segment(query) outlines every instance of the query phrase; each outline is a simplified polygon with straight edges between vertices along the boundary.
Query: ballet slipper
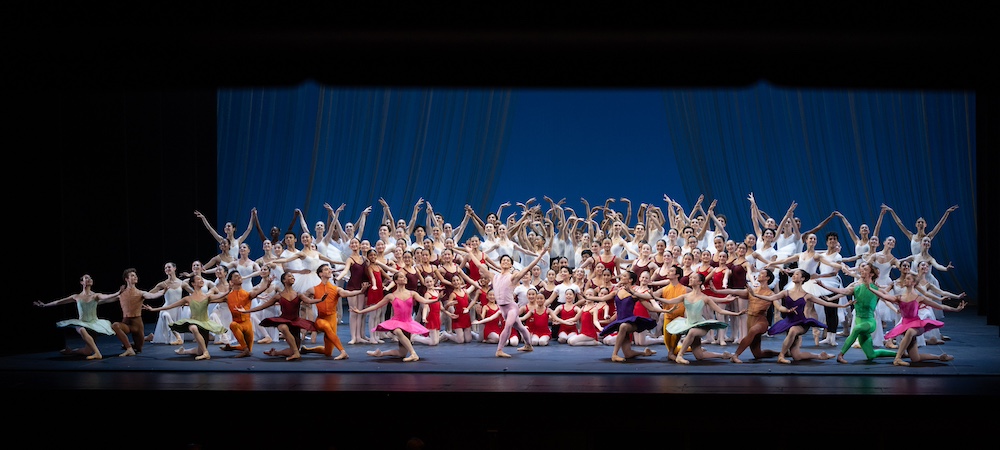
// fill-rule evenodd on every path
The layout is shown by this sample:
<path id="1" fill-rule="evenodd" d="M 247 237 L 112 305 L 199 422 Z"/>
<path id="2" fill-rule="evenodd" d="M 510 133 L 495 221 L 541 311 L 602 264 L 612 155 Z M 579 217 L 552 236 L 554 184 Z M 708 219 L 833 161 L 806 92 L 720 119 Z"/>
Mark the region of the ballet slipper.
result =
<path id="1" fill-rule="evenodd" d="M 648 348 L 645 348 L 642 354 L 645 356 L 651 356 L 656 354 L 656 351 L 651 349 L 647 347 Z"/>
<path id="2" fill-rule="evenodd" d="M 268 344 L 273 342 L 273 341 L 270 337 L 266 337 L 257 341 L 258 344 Z"/>
<path id="3" fill-rule="evenodd" d="M 533 346 L 529 343 L 525 343 L 525 345 L 517 349 L 517 351 L 528 352 L 529 352 L 533 351 Z"/>
<path id="4" fill-rule="evenodd" d="M 845 359 L 843 354 L 838 354 L 836 358 L 836 361 L 839 363 L 845 364 L 849 362 Z"/>
<path id="5" fill-rule="evenodd" d="M 899 347 L 891 340 L 887 340 L 889 341 L 885 341 L 885 346 L 890 349 L 896 349 Z"/>
<path id="6" fill-rule="evenodd" d="M 907 362 L 900 359 L 894 359 L 893 361 L 893 365 L 896 366 L 908 366 L 911 365 Z"/>
<path id="7" fill-rule="evenodd" d="M 277 352 L 275 348 L 271 348 L 271 349 L 264 352 L 265 355 L 272 356 L 278 356 Z"/>
<path id="8" fill-rule="evenodd" d="M 154 335 L 153 333 L 148 334 L 150 335 L 145 336 L 144 341 L 148 342 L 152 342 Z"/>
<path id="9" fill-rule="evenodd" d="M 120 354 L 119 353 L 119 357 L 124 357 L 133 356 L 137 355 L 133 348 L 130 347 L 124 352 Z"/>
<path id="10" fill-rule="evenodd" d="M 790 364 L 791 362 L 783 356 L 779 356 L 778 360 L 776 360 L 780 363 L 785 364 Z"/>
<path id="11" fill-rule="evenodd" d="M 819 354 L 819 358 L 818 359 L 822 360 L 826 360 L 832 358 L 833 356 L 828 354 L 824 351 Z"/>
<path id="12" fill-rule="evenodd" d="M 720 340 L 718 345 L 722 346 L 726 346 L 727 345 L 727 341 L 725 339 L 721 339 L 723 340 Z"/>
<path id="13" fill-rule="evenodd" d="M 183 345 L 183 340 L 174 340 L 169 342 L 169 345 Z"/>
<path id="14" fill-rule="evenodd" d="M 293 355 L 286 357 L 286 361 L 290 361 L 299 360 L 301 359 L 301 354 L 293 354 Z"/>
<path id="15" fill-rule="evenodd" d="M 690 362 L 682 357 L 683 356 L 678 355 L 675 359 L 675 362 L 681 364 L 687 365 L 691 363 Z"/>
<path id="16" fill-rule="evenodd" d="M 954 360 L 954 357 L 948 354 L 942 354 L 941 356 L 940 354 L 939 360 L 944 361 L 950 361 Z"/>
<path id="17" fill-rule="evenodd" d="M 195 360 L 207 360 L 211 359 L 210 355 L 208 352 L 204 352 L 204 353 L 195 357 Z"/>
<path id="18" fill-rule="evenodd" d="M 380 349 L 376 349 L 376 350 L 365 352 L 370 356 L 377 357 L 381 357 L 383 354 L 381 350 Z"/>
<path id="19" fill-rule="evenodd" d="M 735 354 L 730 357 L 730 361 L 733 363 L 741 364 L 742 362 Z"/>
<path id="20" fill-rule="evenodd" d="M 852 346 L 851 348 L 858 349 L 860 349 L 861 348 L 859 343 L 857 342 L 855 342 Z"/>
<path id="21" fill-rule="evenodd" d="M 182 347 L 175 350 L 175 353 L 179 355 L 184 353 L 184 348 Z"/>
<path id="22" fill-rule="evenodd" d="M 403 359 L 404 362 L 414 362 L 419 360 L 419 356 L 415 354 L 412 354 L 411 356 L 404 358 Z"/>
<path id="23" fill-rule="evenodd" d="M 236 358 L 242 358 L 251 356 L 251 352 L 248 350 L 243 350 L 242 352 L 234 356 Z"/>
<path id="24" fill-rule="evenodd" d="M 339 360 L 348 359 L 349 357 L 347 353 L 345 352 L 341 352 L 339 355 L 334 358 L 334 360 Z"/>
<path id="25" fill-rule="evenodd" d="M 506 353 L 501 350 L 498 350 L 495 354 L 496 357 L 509 358 L 512 356 Z"/>
<path id="26" fill-rule="evenodd" d="M 86 357 L 87 360 L 99 360 L 103 358 L 102 354 L 100 352 L 96 352 Z"/>
<path id="27" fill-rule="evenodd" d="M 733 355 L 733 354 L 727 351 L 728 352 L 723 352 L 722 357 L 724 359 L 730 359 Z"/>
<path id="28" fill-rule="evenodd" d="M 627 359 L 617 355 L 612 355 L 611 359 L 613 363 L 614 362 L 625 362 L 626 360 Z"/>

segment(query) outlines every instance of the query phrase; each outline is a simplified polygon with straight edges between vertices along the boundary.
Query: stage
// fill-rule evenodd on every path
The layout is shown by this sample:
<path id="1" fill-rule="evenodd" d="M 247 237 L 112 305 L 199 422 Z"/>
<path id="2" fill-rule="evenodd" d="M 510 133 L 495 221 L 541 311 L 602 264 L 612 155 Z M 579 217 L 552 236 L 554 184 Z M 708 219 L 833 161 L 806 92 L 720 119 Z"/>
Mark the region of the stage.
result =
<path id="1" fill-rule="evenodd" d="M 651 346 L 658 353 L 620 363 L 610 362 L 610 346 L 576 347 L 557 343 L 528 352 L 510 351 L 512 359 L 494 357 L 495 344 L 446 342 L 436 346 L 415 345 L 420 361 L 404 363 L 400 358 L 367 356 L 366 350 L 395 348 L 396 343 L 345 345 L 350 358 L 338 361 L 310 353 L 297 362 L 264 355 L 265 349 L 286 347 L 284 342 L 255 346 L 252 357 L 242 358 L 211 345 L 211 360 L 195 361 L 193 356 L 174 354 L 177 346 L 146 343 L 139 356 L 119 358 L 120 344 L 111 336 L 97 340 L 105 359 L 89 361 L 80 356 L 64 356 L 57 351 L 7 356 L 0 359 L 6 392 L 30 400 L 19 405 L 27 414 L 14 413 L 30 430 L 55 420 L 55 428 L 79 429 L 79 414 L 95 414 L 95 430 L 119 429 L 108 435 L 111 448 L 180 448 L 190 443 L 216 448 L 275 448 L 294 430 L 305 432 L 296 442 L 339 448 L 401 448 L 408 437 L 421 437 L 430 448 L 559 448 L 561 443 L 575 443 L 568 448 L 599 448 L 618 439 L 615 430 L 623 426 L 642 430 L 636 442 L 657 442 L 661 419 L 698 426 L 673 431 L 693 445 L 708 430 L 728 430 L 715 438 L 741 437 L 739 418 L 751 413 L 768 422 L 833 421 L 848 426 L 859 412 L 875 428 L 898 434 L 900 416 L 912 412 L 918 430 L 923 417 L 931 423 L 952 423 L 961 415 L 967 437 L 983 419 L 956 408 L 990 396 L 989 406 L 1000 392 L 1000 333 L 984 319 L 970 310 L 946 314 L 944 334 L 952 338 L 944 344 L 920 347 L 922 353 L 954 355 L 953 362 L 921 362 L 907 367 L 893 366 L 891 357 L 868 362 L 859 348 L 849 350 L 846 364 L 815 360 L 778 364 L 775 359 L 755 360 L 748 350 L 741 354 L 742 365 L 723 360 L 696 361 L 689 353 L 690 366 L 667 362 L 664 346 Z M 811 334 L 802 348 L 808 352 L 837 354 L 839 348 L 813 344 Z M 69 444 L 79 437 L 72 433 L 43 433 L 42 439 Z M 779 349 L 782 337 L 764 338 L 764 348 Z M 330 429 L 313 436 L 324 417 L 332 420 Z M 734 351 L 735 344 L 706 346 L 713 351 Z M 349 339 L 346 323 L 337 330 L 344 343 Z M 612 433 L 587 436 L 587 430 L 595 427 Z M 69 346 L 83 345 L 79 338 L 67 336 Z M 128 439 L 145 440 L 132 447 Z M 889 438 L 873 432 L 872 439 Z M 557 431 L 561 425 L 576 431 Z"/>

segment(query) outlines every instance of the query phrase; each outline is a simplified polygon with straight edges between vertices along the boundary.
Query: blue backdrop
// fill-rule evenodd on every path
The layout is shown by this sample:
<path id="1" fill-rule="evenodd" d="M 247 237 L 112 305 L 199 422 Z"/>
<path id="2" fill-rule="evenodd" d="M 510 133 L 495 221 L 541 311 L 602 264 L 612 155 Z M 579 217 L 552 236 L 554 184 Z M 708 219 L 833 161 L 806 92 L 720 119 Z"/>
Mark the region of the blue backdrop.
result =
<path id="1" fill-rule="evenodd" d="M 449 221 L 458 224 L 468 203 L 483 217 L 501 204 L 548 196 L 580 211 L 584 197 L 594 206 L 622 197 L 663 207 L 664 193 L 689 209 L 702 194 L 729 218 L 729 235 L 739 236 L 752 231 L 747 196 L 752 191 L 764 212 L 780 217 L 794 200 L 804 228 L 811 228 L 837 209 L 857 228 L 862 222 L 874 227 L 882 203 L 892 206 L 911 232 L 918 217 L 926 218 L 930 231 L 950 205 L 959 205 L 934 241 L 931 253 L 941 264 L 954 263 L 954 271 L 937 274 L 943 288 L 977 298 L 977 206 L 975 96 L 973 92 L 788 89 L 763 83 L 745 88 L 705 89 L 617 89 L 573 90 L 537 89 L 349 88 L 306 83 L 298 87 L 220 90 L 218 97 L 218 221 L 233 221 L 242 232 L 252 207 L 257 207 L 263 228 L 288 226 L 295 208 L 302 209 L 310 225 L 327 217 L 322 204 L 347 205 L 340 222 L 355 221 L 367 206 L 374 208 L 364 235 L 374 239 L 381 212 L 379 197 L 386 199 L 395 217 L 409 219 L 415 202 L 422 197 Z M 879 237 L 894 236 L 899 240 L 894 256 L 909 256 L 909 247 L 899 227 L 887 215 Z M 840 232 L 844 257 L 853 255 L 846 228 L 837 219 L 821 230 Z"/>

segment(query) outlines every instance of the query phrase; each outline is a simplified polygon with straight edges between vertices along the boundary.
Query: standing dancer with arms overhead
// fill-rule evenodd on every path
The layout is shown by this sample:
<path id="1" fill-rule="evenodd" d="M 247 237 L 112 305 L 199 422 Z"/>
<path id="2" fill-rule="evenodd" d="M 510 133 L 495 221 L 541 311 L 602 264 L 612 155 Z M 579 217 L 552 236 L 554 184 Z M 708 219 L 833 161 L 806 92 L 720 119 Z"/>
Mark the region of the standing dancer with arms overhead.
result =
<path id="1" fill-rule="evenodd" d="M 543 252 L 538 253 L 530 263 L 516 273 L 512 271 L 514 261 L 510 255 L 503 255 L 499 261 L 501 270 L 497 275 L 490 272 L 481 262 L 473 260 L 479 267 L 480 274 L 490 279 L 505 324 L 498 343 L 495 356 L 507 358 L 512 357 L 502 350 L 510 336 L 512 328 L 516 328 L 525 344 L 516 350 L 528 352 L 533 351 L 533 347 L 530 342 L 530 333 L 518 317 L 518 306 L 514 298 L 513 291 L 520 279 L 530 272 L 531 268 L 538 264 L 544 256 L 551 248 L 551 240 L 546 244 Z"/>

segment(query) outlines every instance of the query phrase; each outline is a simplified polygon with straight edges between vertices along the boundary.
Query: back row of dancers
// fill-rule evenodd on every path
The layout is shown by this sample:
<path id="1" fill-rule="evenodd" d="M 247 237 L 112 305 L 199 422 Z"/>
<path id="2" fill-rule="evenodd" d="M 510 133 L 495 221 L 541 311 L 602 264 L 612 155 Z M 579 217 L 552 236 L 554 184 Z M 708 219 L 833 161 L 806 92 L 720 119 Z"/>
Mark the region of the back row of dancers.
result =
<path id="1" fill-rule="evenodd" d="M 546 212 L 531 199 L 518 205 L 522 210 L 500 221 L 503 205 L 483 220 L 467 205 L 460 225 L 454 228 L 426 204 L 427 226 L 415 224 L 424 200 L 417 201 L 410 221 L 394 220 L 386 202 L 375 245 L 360 237 L 371 208 L 367 207 L 356 222 L 341 227 L 338 216 L 343 209 L 325 205 L 329 216 L 309 233 L 301 210 L 293 214 L 304 231 L 263 234 L 255 209 L 246 232 L 237 238 L 232 222 L 219 235 L 201 213 L 194 213 L 219 242 L 220 252 L 205 264 L 194 262 L 189 273 L 177 274 L 173 263 L 165 264 L 166 279 L 146 292 L 134 286 L 135 271 L 125 273 L 125 286 L 115 294 L 95 294 L 89 276 L 81 277 L 82 292 L 41 306 L 77 302 L 80 317 L 58 325 L 76 328 L 88 346 L 66 352 L 102 357 L 86 330 L 119 336 L 127 356 L 141 350 L 143 341 L 180 345 L 178 352 L 209 360 L 209 339 L 240 356 L 250 356 L 254 342 L 267 344 L 284 338 L 289 348 L 264 353 L 297 360 L 303 351 L 348 357 L 336 334 L 338 309 L 347 307 L 352 344 L 398 342 L 398 349 L 369 351 L 372 356 L 399 356 L 409 361 L 419 360 L 410 341 L 435 346 L 442 340 L 460 343 L 483 341 L 497 344 L 496 356 L 509 357 L 503 347 L 523 341 L 522 352 L 554 340 L 571 345 L 614 345 L 614 362 L 656 353 L 647 346 L 656 338 L 665 343 L 669 360 L 684 364 L 686 351 L 698 358 L 724 357 L 734 361 L 748 347 L 757 359 L 776 356 L 778 361 L 833 357 L 802 351 L 800 338 L 812 328 L 816 345 L 825 330 L 824 343 L 834 346 L 839 324 L 851 330 L 837 357 L 840 362 L 855 341 L 868 359 L 892 355 L 896 364 L 931 358 L 949 360 L 950 355 L 920 355 L 921 338 L 944 325 L 932 311 L 957 311 L 965 307 L 944 305 L 944 300 L 965 297 L 942 290 L 930 270 L 952 270 L 951 265 L 940 265 L 929 253 L 931 240 L 955 207 L 950 208 L 929 233 L 922 217 L 911 234 L 889 206 L 883 205 L 873 235 L 865 223 L 856 232 L 846 218 L 836 210 L 813 229 L 802 232 L 792 204 L 780 221 L 759 210 L 752 194 L 748 197 L 754 230 L 738 243 L 728 238 L 725 216 L 715 214 L 715 201 L 704 211 L 701 197 L 689 214 L 665 195 L 666 211 L 642 203 L 630 227 L 631 202 L 624 213 L 613 209 L 613 198 L 592 209 L 584 198 L 584 217 L 545 196 Z M 842 219 L 856 245 L 854 257 L 840 256 L 839 235 L 826 233 L 827 250 L 816 250 L 816 232 L 836 217 Z M 877 235 L 885 215 L 890 215 L 911 242 L 912 255 L 898 259 L 892 253 L 896 240 L 890 236 L 880 243 Z M 96 303 L 121 301 L 123 321 L 96 325 Z M 142 331 L 141 309 L 160 312 L 155 331 L 148 336 Z M 786 334 L 779 353 L 760 349 L 760 337 Z M 256 227 L 265 255 L 252 260 L 246 239 Z M 702 339 L 720 345 L 739 342 L 735 353 L 712 353 L 702 347 Z M 480 231 L 456 245 L 470 221 Z M 306 348 L 304 340 L 315 341 L 321 332 L 325 345 Z M 182 348 L 186 334 L 199 344 L 193 349 Z M 143 302 L 163 296 L 163 306 L 154 308 Z M 895 281 L 889 275 L 895 267 L 901 274 Z M 878 349 L 884 341 L 898 350 Z M 641 351 L 632 350 L 633 343 L 648 347 Z M 843 285 L 840 274 L 855 279 Z"/>

